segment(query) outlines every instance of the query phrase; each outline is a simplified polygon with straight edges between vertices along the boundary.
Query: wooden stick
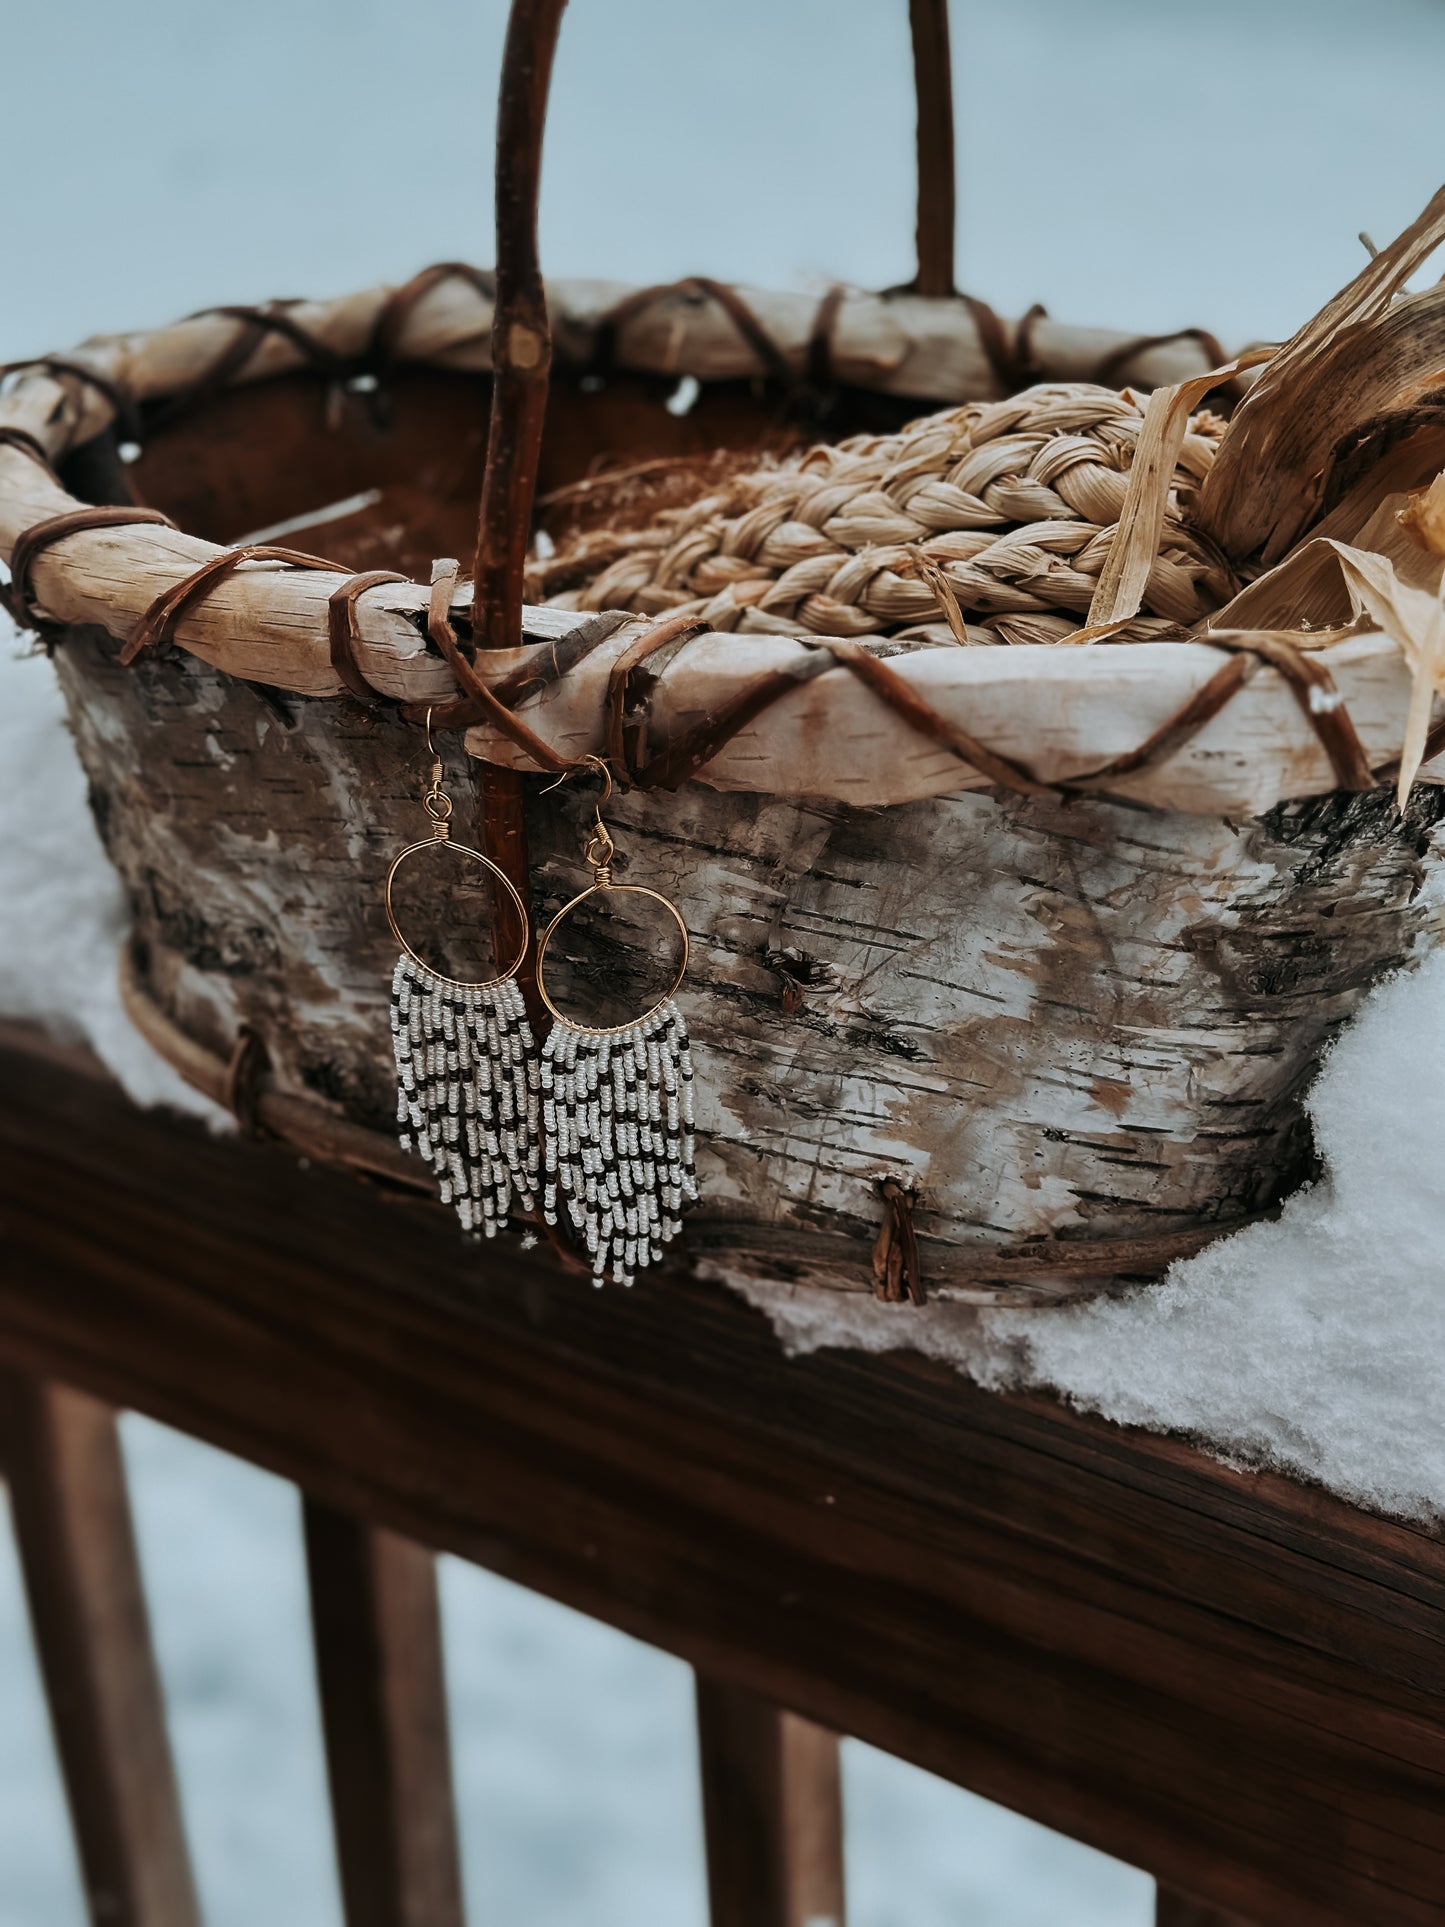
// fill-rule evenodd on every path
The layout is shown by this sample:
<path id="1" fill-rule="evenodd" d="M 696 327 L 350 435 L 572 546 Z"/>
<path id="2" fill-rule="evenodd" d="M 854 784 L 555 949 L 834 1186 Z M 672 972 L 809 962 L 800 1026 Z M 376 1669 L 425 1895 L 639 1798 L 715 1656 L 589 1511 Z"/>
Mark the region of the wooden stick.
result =
<path id="1" fill-rule="evenodd" d="M 313 1636 L 324 1725 L 333 1822 L 347 1927 L 462 1927 L 464 1916 L 450 1762 L 447 1713 L 434 1559 L 422 1546 L 307 1498 L 304 1513 Z"/>
<path id="2" fill-rule="evenodd" d="M 489 648 L 520 645 L 524 564 L 529 540 L 551 360 L 551 339 L 537 247 L 537 219 L 544 126 L 555 46 L 566 0 L 513 0 L 504 52 L 497 130 L 496 169 L 497 271 L 492 337 L 493 389 L 490 428 L 473 574 L 479 638 Z"/>
<path id="3" fill-rule="evenodd" d="M 553 58 L 566 0 L 513 0 L 504 52 L 499 103 L 496 160 L 497 281 L 493 329 L 493 394 L 474 571 L 473 627 L 479 644 L 490 651 L 521 646 L 524 568 L 529 542 L 551 362 L 551 337 L 538 255 L 537 224 L 543 138 Z M 531 894 L 522 784 L 518 774 L 504 769 L 487 772 L 482 789 L 481 831 L 483 851 L 508 877 L 530 914 Z M 523 962 L 521 981 L 533 1030 L 547 1029 L 547 1012 L 538 992 L 532 951 Z M 494 898 L 494 949 L 500 965 L 510 949 L 509 909 L 500 892 Z"/>
<path id="4" fill-rule="evenodd" d="M 0 1457 L 9 1488 L 30 1614 L 83 1873 L 89 1914 L 96 1927 L 200 1927 L 200 1910 L 188 1855 L 113 1411 L 86 1395 L 7 1370 L 0 1374 Z"/>
<path id="5" fill-rule="evenodd" d="M 951 67 L 947 0 L 909 0 L 917 106 L 917 271 L 912 287 L 917 294 L 932 297 L 949 297 L 955 293 L 955 158 Z"/>
<path id="6" fill-rule="evenodd" d="M 710 1904 L 710 1927 L 845 1927 L 843 1831 L 838 1736 L 746 1690 L 697 1675 L 696 1697 Z"/>

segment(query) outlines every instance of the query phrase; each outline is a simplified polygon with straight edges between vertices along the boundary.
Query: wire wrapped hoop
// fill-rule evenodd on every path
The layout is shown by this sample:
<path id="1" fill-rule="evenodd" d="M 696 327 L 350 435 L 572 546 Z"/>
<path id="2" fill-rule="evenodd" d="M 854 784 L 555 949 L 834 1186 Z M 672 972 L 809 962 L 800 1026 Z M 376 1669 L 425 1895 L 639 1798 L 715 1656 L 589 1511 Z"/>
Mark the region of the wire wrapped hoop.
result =
<path id="1" fill-rule="evenodd" d="M 686 975 L 690 950 L 690 939 L 683 917 L 673 902 L 658 891 L 643 886 L 607 882 L 595 882 L 560 909 L 548 924 L 539 941 L 537 953 L 537 987 L 542 1001 L 555 1020 L 571 1029 L 602 1036 L 618 1035 L 650 1017 L 673 997 Z M 631 894 L 647 898 L 662 905 L 672 918 L 682 938 L 682 955 L 669 987 L 640 1016 L 618 1025 L 600 1027 L 580 1024 L 565 1015 L 552 1000 L 546 988 L 544 970 L 548 945 L 561 925 L 582 904 L 591 897 L 602 893 Z"/>
<path id="2" fill-rule="evenodd" d="M 440 983 L 454 989 L 470 990 L 491 988 L 516 976 L 526 957 L 530 941 L 530 929 L 527 907 L 516 887 L 501 868 L 482 852 L 442 836 L 435 835 L 404 847 L 394 858 L 387 873 L 384 889 L 384 907 L 390 930 L 406 956 Z M 410 945 L 398 924 L 393 903 L 393 884 L 398 871 L 407 860 L 421 851 L 438 848 L 449 850 L 480 865 L 503 886 L 517 915 L 521 940 L 516 956 L 508 968 L 492 978 L 474 981 L 449 977 L 438 971 Z"/>

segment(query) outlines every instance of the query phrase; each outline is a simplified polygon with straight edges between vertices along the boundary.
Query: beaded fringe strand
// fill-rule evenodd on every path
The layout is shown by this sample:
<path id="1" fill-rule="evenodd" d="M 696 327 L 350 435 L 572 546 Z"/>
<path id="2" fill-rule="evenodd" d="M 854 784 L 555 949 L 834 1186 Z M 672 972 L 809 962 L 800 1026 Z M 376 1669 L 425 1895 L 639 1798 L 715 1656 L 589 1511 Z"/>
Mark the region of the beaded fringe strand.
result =
<path id="1" fill-rule="evenodd" d="M 565 1022 L 556 1023 L 542 1051 L 541 1088 L 546 1149 L 543 1211 L 547 1224 L 556 1224 L 562 1205 L 593 1259 L 594 1282 L 633 1283 L 637 1270 L 661 1261 L 662 1247 L 679 1233 L 682 1204 L 695 1200 L 692 1070 L 686 1026 L 675 1004 L 669 999 L 647 1017 L 617 1032 L 599 1032 Z"/>
<path id="2" fill-rule="evenodd" d="M 397 1115 L 401 1147 L 418 1153 L 436 1176 L 442 1202 L 453 1205 L 465 1232 L 493 1237 L 516 1209 L 534 1211 L 537 1202 L 540 1110 L 537 1052 L 516 979 L 485 986 L 450 985 L 407 956 L 400 957 L 392 981 L 391 1023 L 398 1082 Z"/>

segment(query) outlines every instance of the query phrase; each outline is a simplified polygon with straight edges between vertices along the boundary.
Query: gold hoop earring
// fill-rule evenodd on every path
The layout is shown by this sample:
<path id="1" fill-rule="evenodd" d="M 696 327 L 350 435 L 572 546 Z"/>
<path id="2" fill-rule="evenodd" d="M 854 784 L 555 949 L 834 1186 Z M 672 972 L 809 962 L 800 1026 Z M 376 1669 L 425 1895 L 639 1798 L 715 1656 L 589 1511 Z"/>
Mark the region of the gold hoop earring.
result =
<path id="1" fill-rule="evenodd" d="M 440 1199 L 454 1207 L 465 1233 L 495 1236 L 517 1206 L 528 1212 L 536 1209 L 540 1158 L 540 1077 L 535 1043 L 517 980 L 530 943 L 526 905 L 510 879 L 486 854 L 451 839 L 452 801 L 442 788 L 443 767 L 432 742 L 428 709 L 426 734 L 432 769 L 423 804 L 430 822 L 431 835 L 400 850 L 388 868 L 383 895 L 387 923 L 401 950 L 392 979 L 391 1026 L 398 1085 L 397 1116 L 401 1145 L 421 1156 L 436 1176 Z M 522 941 L 508 969 L 494 978 L 474 981 L 442 975 L 411 946 L 398 923 L 394 899 L 395 878 L 404 865 L 422 853 L 440 850 L 478 867 L 501 885 L 516 914 Z"/>
<path id="2" fill-rule="evenodd" d="M 687 971 L 689 936 L 679 909 L 657 890 L 613 881 L 611 866 L 616 848 L 600 814 L 612 791 L 610 773 L 599 757 L 583 758 L 600 771 L 605 785 L 584 854 L 594 881 L 553 916 L 538 942 L 538 989 L 555 1023 L 542 1052 L 541 1077 L 545 1161 L 542 1207 L 547 1224 L 556 1224 L 562 1207 L 592 1258 L 595 1284 L 608 1277 L 630 1287 L 638 1270 L 661 1261 L 663 1247 L 680 1233 L 682 1205 L 695 1200 L 693 1075 L 687 1029 L 673 998 Z M 602 893 L 640 895 L 664 906 L 682 935 L 682 958 L 670 986 L 640 1018 L 612 1027 L 583 1026 L 557 1008 L 545 985 L 545 954 L 558 929 L 581 904 Z"/>

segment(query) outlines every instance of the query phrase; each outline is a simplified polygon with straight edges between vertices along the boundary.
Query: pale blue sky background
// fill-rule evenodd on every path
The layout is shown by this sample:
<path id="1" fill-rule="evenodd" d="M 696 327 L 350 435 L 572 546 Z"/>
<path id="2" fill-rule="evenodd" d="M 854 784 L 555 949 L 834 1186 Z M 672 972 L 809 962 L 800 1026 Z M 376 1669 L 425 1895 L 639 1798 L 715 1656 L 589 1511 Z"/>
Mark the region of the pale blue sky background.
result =
<path id="1" fill-rule="evenodd" d="M 491 259 L 490 150 L 504 7 L 489 0 L 0 0 L 4 265 L 0 269 L 0 353 L 64 346 L 93 329 L 160 322 L 209 302 L 345 290 L 403 276 L 434 258 Z M 1232 341 L 1285 334 L 1357 268 L 1360 227 L 1382 239 L 1406 223 L 1445 176 L 1438 87 L 1445 68 L 1445 5 L 1424 0 L 954 0 L 962 283 L 1010 313 L 1041 299 L 1058 318 L 1154 331 L 1200 322 Z M 543 203 L 543 256 L 553 271 L 653 280 L 691 271 L 785 285 L 835 276 L 881 287 L 911 271 L 912 111 L 905 0 L 572 0 L 559 53 Z"/>

